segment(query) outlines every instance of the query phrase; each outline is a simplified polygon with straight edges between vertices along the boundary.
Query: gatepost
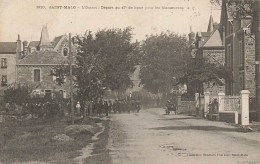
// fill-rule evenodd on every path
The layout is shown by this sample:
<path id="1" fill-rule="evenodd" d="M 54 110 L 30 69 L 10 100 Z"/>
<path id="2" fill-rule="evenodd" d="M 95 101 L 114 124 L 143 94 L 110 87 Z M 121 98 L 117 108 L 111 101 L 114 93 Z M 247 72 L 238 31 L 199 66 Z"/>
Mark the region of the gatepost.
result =
<path id="1" fill-rule="evenodd" d="M 196 107 L 196 116 L 199 116 L 199 93 L 195 93 L 195 97 Z"/>
<path id="2" fill-rule="evenodd" d="M 240 107 L 241 113 L 241 125 L 249 125 L 249 95 L 251 93 L 247 90 L 242 90 L 241 92 L 240 90 L 240 95 L 241 103 Z"/>
<path id="3" fill-rule="evenodd" d="M 204 118 L 206 118 L 209 107 L 210 97 L 210 92 L 204 92 Z"/>
<path id="4" fill-rule="evenodd" d="M 225 93 L 218 93 L 218 110 L 219 112 L 223 112 L 224 110 L 224 101 Z"/>

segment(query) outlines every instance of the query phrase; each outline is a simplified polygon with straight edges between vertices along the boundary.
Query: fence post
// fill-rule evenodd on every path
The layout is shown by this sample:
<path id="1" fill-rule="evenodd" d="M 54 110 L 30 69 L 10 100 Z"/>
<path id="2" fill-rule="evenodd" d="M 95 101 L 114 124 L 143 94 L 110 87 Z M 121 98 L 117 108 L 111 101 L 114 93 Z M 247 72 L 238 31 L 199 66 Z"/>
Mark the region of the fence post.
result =
<path id="1" fill-rule="evenodd" d="M 249 95 L 251 93 L 247 90 L 242 90 L 241 92 L 240 90 L 241 105 L 240 104 L 241 118 L 241 125 L 249 125 Z"/>
<path id="2" fill-rule="evenodd" d="M 210 92 L 204 92 L 204 117 L 206 118 L 209 107 L 210 97 Z"/>
<path id="3" fill-rule="evenodd" d="M 224 101 L 225 93 L 218 93 L 218 110 L 219 112 L 224 111 Z"/>
<path id="4" fill-rule="evenodd" d="M 199 114 L 199 93 L 195 93 L 195 97 L 196 107 L 196 116 L 200 115 Z"/>

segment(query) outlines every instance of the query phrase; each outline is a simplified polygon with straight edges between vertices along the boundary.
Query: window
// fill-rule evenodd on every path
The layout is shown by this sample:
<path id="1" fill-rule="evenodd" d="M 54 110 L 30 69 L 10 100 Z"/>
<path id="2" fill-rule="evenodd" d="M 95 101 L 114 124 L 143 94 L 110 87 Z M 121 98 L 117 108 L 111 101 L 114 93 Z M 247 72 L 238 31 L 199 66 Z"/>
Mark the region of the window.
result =
<path id="1" fill-rule="evenodd" d="M 59 90 L 59 94 L 61 98 L 66 98 L 66 91 L 62 90 Z"/>
<path id="2" fill-rule="evenodd" d="M 34 82 L 39 82 L 40 80 L 40 69 L 34 69 Z"/>
<path id="3" fill-rule="evenodd" d="M 45 90 L 45 98 L 51 99 L 52 97 L 52 90 Z"/>
<path id="4" fill-rule="evenodd" d="M 7 58 L 2 58 L 1 63 L 1 68 L 7 68 Z"/>
<path id="5" fill-rule="evenodd" d="M 1 86 L 7 86 L 7 75 L 2 75 Z"/>
<path id="6" fill-rule="evenodd" d="M 69 48 L 65 47 L 63 49 L 63 54 L 66 58 L 67 57 L 69 52 L 68 53 L 68 49 Z"/>

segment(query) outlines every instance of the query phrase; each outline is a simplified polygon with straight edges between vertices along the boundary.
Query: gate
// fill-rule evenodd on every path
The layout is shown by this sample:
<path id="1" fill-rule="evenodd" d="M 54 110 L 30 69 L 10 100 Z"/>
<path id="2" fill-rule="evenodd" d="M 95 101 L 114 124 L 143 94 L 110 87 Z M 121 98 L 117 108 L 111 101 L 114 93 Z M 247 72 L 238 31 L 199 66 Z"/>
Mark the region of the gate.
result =
<path id="1" fill-rule="evenodd" d="M 241 104 L 240 96 L 234 96 L 226 95 L 224 98 L 224 111 L 236 111 L 240 113 L 240 102 Z"/>
<path id="2" fill-rule="evenodd" d="M 218 120 L 218 98 L 215 97 L 214 99 L 213 96 L 210 100 L 208 107 L 207 118 L 210 120 Z"/>

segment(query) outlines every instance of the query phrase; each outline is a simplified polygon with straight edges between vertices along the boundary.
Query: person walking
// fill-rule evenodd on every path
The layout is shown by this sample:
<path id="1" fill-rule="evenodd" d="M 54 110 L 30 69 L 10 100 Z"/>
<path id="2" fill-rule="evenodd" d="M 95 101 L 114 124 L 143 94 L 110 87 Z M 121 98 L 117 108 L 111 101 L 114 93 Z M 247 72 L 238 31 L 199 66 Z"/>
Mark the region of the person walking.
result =
<path id="1" fill-rule="evenodd" d="M 108 116 L 108 109 L 109 111 L 108 107 L 109 109 L 108 102 L 106 100 L 104 103 L 104 108 L 106 116 Z"/>
<path id="2" fill-rule="evenodd" d="M 80 116 L 80 109 L 81 105 L 80 107 L 80 102 L 78 101 L 76 105 L 77 114 Z"/>

